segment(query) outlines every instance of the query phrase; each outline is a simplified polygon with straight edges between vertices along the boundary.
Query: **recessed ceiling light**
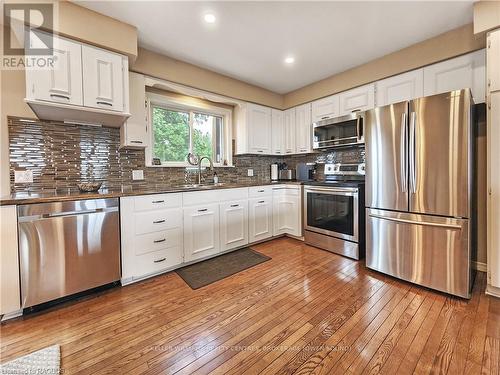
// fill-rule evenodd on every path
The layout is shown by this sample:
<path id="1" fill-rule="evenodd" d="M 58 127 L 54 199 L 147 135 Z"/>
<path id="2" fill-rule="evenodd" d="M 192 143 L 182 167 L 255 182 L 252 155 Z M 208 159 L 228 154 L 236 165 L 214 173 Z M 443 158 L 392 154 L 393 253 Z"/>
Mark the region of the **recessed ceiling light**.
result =
<path id="1" fill-rule="evenodd" d="M 291 57 L 286 57 L 284 61 L 286 64 L 290 64 L 294 63 L 295 59 L 296 58 L 289 56 Z"/>
<path id="2" fill-rule="evenodd" d="M 206 14 L 205 14 L 204 18 L 205 22 L 210 23 L 215 23 L 216 19 L 215 15 L 210 13 Z"/>

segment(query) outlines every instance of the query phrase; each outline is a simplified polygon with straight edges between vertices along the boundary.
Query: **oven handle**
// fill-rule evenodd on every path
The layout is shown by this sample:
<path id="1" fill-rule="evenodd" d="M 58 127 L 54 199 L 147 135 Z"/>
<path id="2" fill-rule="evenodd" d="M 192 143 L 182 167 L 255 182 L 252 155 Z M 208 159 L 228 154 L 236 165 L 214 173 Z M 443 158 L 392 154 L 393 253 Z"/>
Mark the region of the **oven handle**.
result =
<path id="1" fill-rule="evenodd" d="M 306 187 L 304 190 L 305 193 L 310 192 L 316 192 L 333 194 L 338 195 L 347 195 L 352 196 L 357 194 L 359 189 L 355 188 L 344 188 L 340 187 L 336 188 L 324 188 L 316 187 L 312 188 Z"/>

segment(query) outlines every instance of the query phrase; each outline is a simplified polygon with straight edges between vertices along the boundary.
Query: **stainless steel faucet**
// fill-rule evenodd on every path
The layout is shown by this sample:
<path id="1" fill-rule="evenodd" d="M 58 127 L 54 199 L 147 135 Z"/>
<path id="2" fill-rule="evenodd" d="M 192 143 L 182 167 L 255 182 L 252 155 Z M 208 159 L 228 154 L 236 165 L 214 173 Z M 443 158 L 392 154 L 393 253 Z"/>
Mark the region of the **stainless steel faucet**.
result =
<path id="1" fill-rule="evenodd" d="M 195 155 L 191 153 L 187 154 L 187 159 L 190 165 L 197 165 L 198 169 L 198 185 L 201 185 L 201 165 L 203 160 L 205 159 L 209 161 L 210 165 L 210 170 L 213 171 L 214 169 L 212 160 L 207 156 L 200 157 L 199 155 Z"/>
<path id="2" fill-rule="evenodd" d="M 211 159 L 207 156 L 205 156 L 200 158 L 199 157 L 198 164 L 198 184 L 201 184 L 201 165 L 203 160 L 206 159 L 209 161 L 210 165 L 210 169 L 213 173 L 214 168 L 213 167 L 213 163 Z"/>

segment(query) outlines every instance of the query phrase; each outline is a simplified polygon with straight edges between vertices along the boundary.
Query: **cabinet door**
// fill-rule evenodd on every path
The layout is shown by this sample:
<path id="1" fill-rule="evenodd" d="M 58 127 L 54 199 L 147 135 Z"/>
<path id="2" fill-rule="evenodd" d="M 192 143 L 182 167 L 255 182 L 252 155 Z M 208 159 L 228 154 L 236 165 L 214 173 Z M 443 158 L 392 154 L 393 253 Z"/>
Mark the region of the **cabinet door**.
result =
<path id="1" fill-rule="evenodd" d="M 82 57 L 81 44 L 65 39 L 54 37 L 54 69 L 40 70 L 26 69 L 27 97 L 32 99 L 76 105 L 83 105 L 82 82 Z"/>
<path id="2" fill-rule="evenodd" d="M 424 95 L 423 88 L 423 68 L 408 72 L 376 82 L 376 106 L 383 106 L 391 104 L 414 99 L 422 97 Z"/>
<path id="3" fill-rule="evenodd" d="M 339 117 L 339 95 L 334 95 L 325 98 L 314 101 L 311 105 L 312 115 L 312 122 L 316 122 L 322 120 L 330 118 Z"/>
<path id="4" fill-rule="evenodd" d="M 489 91 L 491 92 L 500 91 L 500 30 L 496 30 L 498 31 L 491 32 L 488 37 L 488 42 L 487 56 L 488 62 L 487 66 L 488 70 L 488 81 Z"/>
<path id="5" fill-rule="evenodd" d="M 307 153 L 311 152 L 312 148 L 312 134 L 311 111 L 311 104 L 309 103 L 296 107 L 296 153 Z"/>
<path id="6" fill-rule="evenodd" d="M 248 244 L 248 201 L 242 200 L 238 201 L 227 202 L 220 204 L 220 228 L 221 250 L 222 251 L 233 249 Z"/>
<path id="7" fill-rule="evenodd" d="M 368 110 L 374 108 L 375 104 L 374 101 L 375 87 L 373 83 L 368 85 L 362 86 L 354 89 L 343 92 L 339 94 L 339 117 L 353 112 L 362 111 Z"/>
<path id="8" fill-rule="evenodd" d="M 295 108 L 284 111 L 284 128 L 285 144 L 284 142 L 285 148 L 285 154 L 292 154 L 295 152 L 296 144 L 295 134 L 296 132 Z"/>
<path id="9" fill-rule="evenodd" d="M 0 315 L 12 313 L 20 309 L 20 299 L 19 268 L 18 247 L 17 218 L 16 206 L 4 206 L 0 207 L 0 291 L 1 295 L 0 302 Z"/>
<path id="10" fill-rule="evenodd" d="M 272 154 L 278 155 L 282 155 L 284 152 L 284 124 L 283 111 L 273 109 L 272 112 Z"/>
<path id="11" fill-rule="evenodd" d="M 184 209 L 184 258 L 186 262 L 206 257 L 220 252 L 219 237 L 219 204 L 208 204 L 206 205 L 190 207 Z"/>
<path id="12" fill-rule="evenodd" d="M 251 243 L 263 240 L 272 237 L 273 231 L 272 224 L 273 220 L 272 215 L 272 197 L 268 196 L 267 197 L 253 198 L 249 200 L 249 242 Z"/>
<path id="13" fill-rule="evenodd" d="M 298 195 L 291 195 L 286 193 L 286 189 L 273 193 L 273 235 L 288 234 L 299 236 L 300 234 L 300 216 L 299 204 L 300 200 Z"/>
<path id="14" fill-rule="evenodd" d="M 145 83 L 144 76 L 136 73 L 130 72 L 129 77 L 130 109 L 131 115 L 121 127 L 121 146 L 124 147 L 143 148 L 147 146 L 147 117 L 145 103 Z"/>
<path id="15" fill-rule="evenodd" d="M 431 65 L 424 68 L 424 96 L 433 95 L 466 88 L 470 88 L 472 92 L 475 103 L 485 102 L 485 49 L 479 51 Z"/>
<path id="16" fill-rule="evenodd" d="M 82 45 L 83 87 L 84 98 L 83 102 L 84 106 L 117 111 L 123 111 L 124 107 L 124 77 L 122 57 L 120 55 L 90 46 Z"/>
<path id="17" fill-rule="evenodd" d="M 271 154 L 271 108 L 250 104 L 248 103 L 247 126 L 249 137 L 249 151 L 253 153 Z"/>

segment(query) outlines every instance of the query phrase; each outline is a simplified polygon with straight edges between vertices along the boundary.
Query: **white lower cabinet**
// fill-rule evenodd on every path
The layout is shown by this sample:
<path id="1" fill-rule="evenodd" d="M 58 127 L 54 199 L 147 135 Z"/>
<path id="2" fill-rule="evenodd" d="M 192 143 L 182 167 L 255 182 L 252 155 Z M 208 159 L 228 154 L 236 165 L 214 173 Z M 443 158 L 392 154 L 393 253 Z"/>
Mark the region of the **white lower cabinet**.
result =
<path id="1" fill-rule="evenodd" d="M 250 243 L 264 240 L 272 237 L 273 233 L 273 229 L 272 225 L 273 221 L 272 206 L 272 196 L 262 196 L 264 197 L 252 198 L 249 199 L 249 212 L 248 219 L 249 241 Z"/>
<path id="2" fill-rule="evenodd" d="M 221 251 L 224 251 L 247 245 L 249 241 L 248 232 L 248 200 L 241 200 L 239 201 L 234 201 L 221 203 L 219 207 L 220 209 L 220 242 Z"/>
<path id="3" fill-rule="evenodd" d="M 177 268 L 186 263 L 204 259 L 279 235 L 288 234 L 301 237 L 301 187 L 297 185 L 266 185 L 246 188 L 237 188 L 192 192 L 157 194 L 120 198 L 122 269 L 122 283 L 125 284 Z"/>
<path id="4" fill-rule="evenodd" d="M 20 312 L 21 307 L 20 302 L 19 264 L 18 249 L 17 219 L 16 206 L 12 205 L 0 207 L 0 315 L 9 314 Z"/>
<path id="5" fill-rule="evenodd" d="M 216 203 L 202 205 L 184 208 L 183 212 L 184 216 L 184 257 L 187 262 L 213 255 L 220 252 L 219 235 L 219 204 Z"/>
<path id="6" fill-rule="evenodd" d="M 183 233 L 182 208 L 182 194 L 176 193 L 172 194 L 162 194 L 120 198 L 121 232 L 122 271 L 122 283 L 126 284 L 132 281 L 141 279 L 173 268 L 183 263 Z"/>
<path id="7" fill-rule="evenodd" d="M 290 234 L 296 236 L 301 236 L 301 222 L 300 218 L 301 210 L 301 206 L 300 187 L 296 186 L 287 187 L 283 186 L 284 187 L 273 187 L 273 235 Z"/>

